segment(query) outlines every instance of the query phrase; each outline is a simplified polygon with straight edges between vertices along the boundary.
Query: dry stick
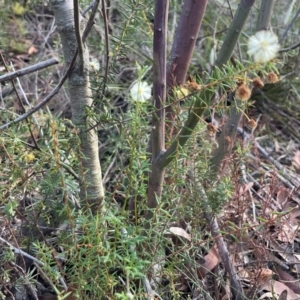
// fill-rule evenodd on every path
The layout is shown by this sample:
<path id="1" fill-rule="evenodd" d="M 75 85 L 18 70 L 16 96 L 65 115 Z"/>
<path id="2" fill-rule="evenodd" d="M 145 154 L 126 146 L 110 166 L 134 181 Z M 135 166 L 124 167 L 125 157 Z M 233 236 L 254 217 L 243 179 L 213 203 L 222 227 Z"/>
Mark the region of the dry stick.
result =
<path id="1" fill-rule="evenodd" d="M 95 0 L 93 4 L 92 12 L 91 13 L 89 18 L 85 29 L 82 36 L 82 42 L 85 43 L 87 37 L 90 31 L 94 24 L 95 15 L 96 15 L 98 8 L 100 0 Z"/>
<path id="2" fill-rule="evenodd" d="M 16 95 L 21 108 L 22 108 L 22 113 L 25 113 L 26 111 L 26 110 L 21 99 L 16 87 L 14 80 L 11 80 L 12 85 Z M 28 127 L 29 133 L 30 131 L 30 136 L 34 144 L 34 148 L 38 150 L 40 150 L 40 149 L 37 143 L 28 120 L 27 118 L 26 121 Z M 0 54 L 1 58 L 3 65 L 4 65 L 6 70 L 8 71 L 8 67 L 6 62 L 1 52 Z"/>
<path id="3" fill-rule="evenodd" d="M 287 27 L 283 34 L 282 35 L 279 41 L 279 43 L 285 39 L 286 38 L 289 31 L 292 27 L 296 20 L 297 20 L 300 13 L 300 8 L 299 8 L 296 13 L 294 17 L 290 23 Z"/>
<path id="4" fill-rule="evenodd" d="M 232 108 L 230 111 L 230 116 L 218 140 L 219 147 L 214 151 L 211 161 L 213 173 L 217 174 L 220 168 L 222 161 L 230 154 L 236 137 L 237 129 L 241 117 L 241 113 L 237 112 L 236 108 Z M 242 0 L 236 14 L 227 36 L 222 47 L 220 56 L 218 56 L 217 63 L 220 66 L 230 58 L 230 54 L 226 50 L 230 49 L 232 50 L 241 30 L 250 12 L 250 10 L 255 1 L 252 0 L 244 1 Z M 226 271 L 230 274 L 232 292 L 236 299 L 244 299 L 245 297 L 242 291 L 242 287 L 235 273 L 235 269 L 229 257 L 224 240 L 223 243 L 217 243 Z M 268 28 L 270 20 L 272 5 L 273 0 L 263 0 L 261 5 L 260 16 L 257 27 L 259 30 L 263 28 Z M 211 229 L 213 234 L 216 226 L 218 225 L 216 219 L 214 219 Z M 233 37 L 230 37 L 230 32 Z M 236 38 L 236 41 L 232 40 Z"/>
<path id="5" fill-rule="evenodd" d="M 46 265 L 44 263 L 34 257 L 29 254 L 28 254 L 22 250 L 17 248 L 10 243 L 4 239 L 0 237 L 0 241 L 1 241 L 11 248 L 13 251 L 14 249 L 14 253 L 19 254 L 28 258 L 40 265 L 42 266 Z"/>
<path id="6" fill-rule="evenodd" d="M 194 175 L 190 174 L 191 179 L 192 178 L 200 192 L 201 198 L 201 205 L 203 209 L 206 221 L 209 226 L 212 236 L 216 242 L 225 270 L 229 274 L 230 278 L 231 291 L 233 295 L 232 299 L 237 300 L 246 300 L 244 293 L 235 268 L 232 263 L 226 244 L 222 235 L 220 232 L 219 226 L 216 218 L 213 214 L 212 207 L 211 209 L 210 203 L 204 188 L 202 184 Z"/>
<path id="7" fill-rule="evenodd" d="M 40 62 L 36 64 L 7 74 L 0 76 L 0 82 L 2 82 L 12 80 L 16 78 L 33 72 L 43 69 L 52 65 L 58 64 L 58 62 L 56 59 L 52 58 L 42 62 Z"/>
<path id="8" fill-rule="evenodd" d="M 82 12 L 82 16 L 85 16 L 88 11 L 92 8 L 94 7 L 95 3 L 95 1 L 93 1 L 93 2 L 89 4 L 87 8 Z"/>
<path id="9" fill-rule="evenodd" d="M 7 123 L 1 126 L 0 125 L 0 130 L 3 130 L 17 123 L 22 121 L 30 116 L 41 108 L 51 100 L 54 95 L 58 93 L 60 88 L 64 83 L 66 81 L 70 74 L 74 64 L 75 64 L 77 53 L 74 56 L 72 61 L 66 72 L 57 85 L 51 92 L 51 93 L 46 96 L 43 100 L 27 112 L 22 115 L 14 120 Z"/>
<path id="10" fill-rule="evenodd" d="M 162 187 L 164 176 L 164 169 L 158 168 L 154 162 L 159 155 L 165 150 L 165 110 L 163 108 L 166 102 L 166 54 L 167 32 L 168 14 L 169 0 L 155 0 L 155 7 L 154 30 L 153 53 L 153 73 L 154 77 L 153 86 L 153 94 L 155 110 L 152 117 L 152 126 L 151 139 L 152 147 L 151 146 L 152 153 L 152 160 L 151 171 L 149 176 L 148 195 L 148 208 L 155 208 L 157 205 L 157 197 L 160 197 L 162 192 Z M 153 214 L 150 209 L 147 214 L 147 218 L 151 219 Z"/>
<path id="11" fill-rule="evenodd" d="M 37 259 L 31 255 L 20 249 L 14 246 L 10 243 L 4 239 L 0 237 L 0 241 L 1 241 L 11 248 L 14 252 L 15 254 L 19 254 L 26 257 L 30 259 L 37 265 L 43 266 L 46 264 L 41 261 Z M 61 283 L 62 283 L 65 288 L 66 286 L 66 285 L 63 278 L 61 276 L 59 279 Z M 50 283 L 52 282 L 50 281 L 49 281 Z"/>
<path id="12" fill-rule="evenodd" d="M 19 277 L 17 278 L 22 278 L 23 281 L 25 285 L 28 289 L 34 299 L 35 300 L 39 300 L 39 298 L 36 291 L 34 285 L 33 287 L 33 283 L 31 283 L 29 278 L 31 274 L 26 273 L 22 267 L 12 261 L 8 263 L 11 264 L 14 268 L 15 271 Z"/>
<path id="13" fill-rule="evenodd" d="M 283 53 L 286 52 L 290 50 L 296 49 L 296 48 L 300 47 L 300 42 L 297 43 L 286 48 L 283 48 L 279 50 L 279 53 Z"/>
<path id="14" fill-rule="evenodd" d="M 247 299 L 244 294 L 241 285 L 238 275 L 235 268 L 232 263 L 227 247 L 227 246 L 222 235 L 220 235 L 220 231 L 218 223 L 216 217 L 208 213 L 205 213 L 205 217 L 208 224 L 210 224 L 210 228 L 212 236 L 215 238 L 216 242 L 219 252 L 221 258 L 224 265 L 225 271 L 229 274 L 230 278 L 231 291 L 233 295 L 233 299 L 238 300 L 243 299 L 243 300 Z"/>
<path id="15" fill-rule="evenodd" d="M 108 75 L 110 67 L 110 63 L 109 44 L 109 23 L 107 15 L 107 10 L 105 0 L 103 0 L 101 4 L 102 4 L 101 10 L 103 19 L 104 30 L 105 42 L 105 69 L 104 76 L 102 80 L 102 83 L 96 91 L 96 95 L 100 93 L 100 97 L 99 101 L 101 102 L 103 99 L 106 88 L 107 87 Z M 92 130 L 97 127 L 100 123 L 100 121 L 98 121 L 89 129 Z M 97 4 L 99 1 L 101 0 L 97 0 Z"/>
<path id="16" fill-rule="evenodd" d="M 242 29 L 243 28 L 255 0 L 242 0 L 235 15 L 219 54 L 217 58 L 216 65 L 220 67 L 229 60 L 235 46 L 237 42 Z M 214 151 L 211 161 L 212 169 L 214 176 L 218 173 L 222 162 L 230 153 L 236 136 L 238 124 L 241 118 L 241 113 L 237 112 L 236 108 L 232 108 L 230 112 L 229 118 L 218 140 L 219 147 Z M 230 259 L 226 244 L 222 238 L 217 240 L 217 244 L 224 266 L 230 277 L 231 289 L 234 299 L 245 299 L 245 296 L 243 292 L 242 286 L 237 276 L 235 268 L 231 260 Z M 218 224 L 216 218 L 212 217 L 211 229 L 212 235 L 218 235 Z M 211 218 L 212 214 L 207 214 L 205 218 Z M 229 140 L 226 138 L 229 137 Z"/>

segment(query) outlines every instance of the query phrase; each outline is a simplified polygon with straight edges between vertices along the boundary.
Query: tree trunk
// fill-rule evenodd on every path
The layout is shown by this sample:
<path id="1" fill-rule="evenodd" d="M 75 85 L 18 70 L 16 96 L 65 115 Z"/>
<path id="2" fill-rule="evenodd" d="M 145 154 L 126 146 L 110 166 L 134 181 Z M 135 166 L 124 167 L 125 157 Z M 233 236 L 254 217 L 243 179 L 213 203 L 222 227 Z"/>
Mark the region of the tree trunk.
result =
<path id="1" fill-rule="evenodd" d="M 76 147 L 78 152 L 78 157 L 81 163 L 80 172 L 80 188 L 81 202 L 84 209 L 91 208 L 95 212 L 103 207 L 104 197 L 104 190 L 102 180 L 101 169 L 98 150 L 98 138 L 96 130 L 92 128 L 95 122 L 89 118 L 86 111 L 91 108 L 92 102 L 92 92 L 90 88 L 89 71 L 89 54 L 86 45 L 81 48 L 82 52 L 79 56 L 71 73 L 68 81 L 69 85 L 68 88 L 70 96 L 72 112 L 72 120 L 78 131 L 80 139 L 80 146 Z M 55 15 L 57 28 L 60 34 L 66 65 L 70 64 L 77 50 L 78 44 L 75 31 L 73 1 L 71 0 L 50 0 Z M 82 20 L 80 20 L 80 28 L 83 28 Z"/>

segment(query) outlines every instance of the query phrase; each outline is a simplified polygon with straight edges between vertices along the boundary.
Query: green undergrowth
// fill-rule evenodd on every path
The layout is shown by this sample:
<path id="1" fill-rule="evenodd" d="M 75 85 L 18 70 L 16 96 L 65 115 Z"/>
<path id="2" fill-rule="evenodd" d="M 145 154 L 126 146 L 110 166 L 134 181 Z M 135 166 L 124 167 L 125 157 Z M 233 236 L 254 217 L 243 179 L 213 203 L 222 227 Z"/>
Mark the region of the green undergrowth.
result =
<path id="1" fill-rule="evenodd" d="M 94 216 L 90 212 L 86 204 L 79 201 L 79 185 L 78 179 L 81 172 L 81 158 L 80 145 L 76 129 L 70 120 L 66 120 L 52 116 L 48 113 L 40 114 L 36 120 L 13 125 L 4 131 L 0 138 L 1 154 L 1 195 L 2 216 L 7 230 L 16 237 L 19 247 L 35 257 L 39 262 L 35 264 L 33 272 L 31 267 L 26 276 L 28 280 L 39 280 L 37 274 L 45 274 L 47 283 L 51 285 L 51 289 L 63 299 L 67 292 L 80 299 L 129 299 L 134 294 L 136 299 L 145 299 L 145 280 L 158 280 L 155 284 L 162 296 L 172 295 L 172 299 L 181 299 L 183 293 L 175 287 L 176 283 L 182 276 L 187 280 L 197 280 L 184 269 L 189 265 L 193 265 L 199 251 L 204 254 L 212 242 L 207 241 L 207 234 L 203 212 L 209 210 L 216 215 L 233 195 L 235 183 L 230 174 L 219 179 L 213 178 L 210 169 L 210 153 L 216 147 L 215 134 L 211 134 L 204 120 L 199 123 L 184 149 L 178 149 L 175 160 L 167 170 L 163 193 L 154 212 L 154 218 L 150 221 L 145 219 L 147 188 L 147 175 L 150 169 L 150 160 L 147 151 L 149 136 L 149 122 L 153 108 L 149 103 L 129 102 L 127 111 L 115 113 L 108 102 L 102 115 L 94 115 L 98 124 L 99 135 L 106 133 L 111 137 L 104 142 L 105 146 L 100 145 L 107 189 L 105 211 Z M 237 69 L 227 66 L 222 69 L 216 69 L 209 81 L 207 88 L 231 89 L 246 70 L 241 64 Z M 183 105 L 176 126 L 182 126 L 190 108 L 197 99 L 198 95 L 191 95 Z M 7 253 L 0 263 L 3 273 L 2 280 L 13 280 L 14 268 L 5 267 Z M 192 235 L 188 240 L 171 232 L 171 228 L 180 228 L 187 235 Z M 242 150 L 236 157 L 236 168 L 244 155 Z M 64 293 L 62 282 L 66 282 L 70 288 Z M 140 68 L 140 77 L 146 72 L 147 68 Z M 224 113 L 226 108 L 219 106 L 218 111 Z M 244 109 L 244 103 L 240 108 L 237 104 L 236 110 Z"/>
<path id="2" fill-rule="evenodd" d="M 222 175 L 218 177 L 211 167 L 211 154 L 218 146 L 216 139 L 221 132 L 206 121 L 216 116 L 221 125 L 231 108 L 242 113 L 246 122 L 253 121 L 248 115 L 248 110 L 256 105 L 270 107 L 268 101 L 284 107 L 284 96 L 286 89 L 276 85 L 267 85 L 247 102 L 232 100 L 236 89 L 243 83 L 251 86 L 252 79 L 259 76 L 263 78 L 270 72 L 278 73 L 276 61 L 265 65 L 252 64 L 245 60 L 241 63 L 234 60 L 221 68 L 213 67 L 207 63 L 213 47 L 219 47 L 212 32 L 217 31 L 217 40 L 223 27 L 230 24 L 230 18 L 221 18 L 213 30 L 210 20 L 217 15 L 210 9 L 205 18 L 198 49 L 193 58 L 190 72 L 201 92 L 208 91 L 214 96 L 205 103 L 198 91 L 178 99 L 170 99 L 175 105 L 177 115 L 173 125 L 177 134 L 185 125 L 185 121 L 196 103 L 204 114 L 197 116 L 199 122 L 184 148 L 178 147 L 173 160 L 166 170 L 162 196 L 157 199 L 158 205 L 153 211 L 153 219 L 146 220 L 148 177 L 151 167 L 151 160 L 148 149 L 154 108 L 150 102 L 142 103 L 133 101 L 130 97 L 130 89 L 135 80 L 152 82 L 153 0 L 146 4 L 142 1 L 129 0 L 125 1 L 113 1 L 110 12 L 113 16 L 108 26 L 110 43 L 106 49 L 103 19 L 99 18 L 88 40 L 92 58 L 99 58 L 101 69 L 93 69 L 91 76 L 94 105 L 92 109 L 86 109 L 85 113 L 95 121 L 99 139 L 99 152 L 106 191 L 105 208 L 97 214 L 93 214 L 87 204 L 79 198 L 79 181 L 82 176 L 82 154 L 77 130 L 70 120 L 53 116 L 46 110 L 0 132 L 0 223 L 3 230 L 2 238 L 9 243 L 0 250 L 0 297 L 4 300 L 12 285 L 17 288 L 42 285 L 62 299 L 72 296 L 78 299 L 145 299 L 153 290 L 146 289 L 148 283 L 164 299 L 188 299 L 192 289 L 210 297 L 198 274 L 199 267 L 215 242 L 203 213 L 209 212 L 211 217 L 224 214 L 224 208 L 238 192 L 241 177 L 240 168 L 246 161 L 246 155 L 251 151 L 250 146 L 245 147 L 238 141 Z M 173 9 L 170 13 L 169 31 L 171 44 L 179 14 L 178 1 L 170 1 Z M 35 262 L 20 255 L 24 272 L 20 275 L 13 249 L 20 249 L 34 257 Z M 0 121 L 4 124 L 17 116 L 8 109 L 2 112 Z M 298 79 L 294 77 L 289 88 L 290 95 L 297 95 Z M 219 281 L 225 286 L 224 277 L 209 272 L 209 280 Z M 225 234 L 238 241 L 235 227 Z M 290 111 L 295 110 L 297 103 L 290 101 L 286 108 Z M 11 49 L 5 32 L 3 42 L 7 50 Z M 241 51 L 245 50 L 246 36 L 242 36 Z M 14 16 L 17 27 L 23 18 Z M 207 46 L 202 49 L 203 39 Z M 110 65 L 105 69 L 107 60 Z"/>

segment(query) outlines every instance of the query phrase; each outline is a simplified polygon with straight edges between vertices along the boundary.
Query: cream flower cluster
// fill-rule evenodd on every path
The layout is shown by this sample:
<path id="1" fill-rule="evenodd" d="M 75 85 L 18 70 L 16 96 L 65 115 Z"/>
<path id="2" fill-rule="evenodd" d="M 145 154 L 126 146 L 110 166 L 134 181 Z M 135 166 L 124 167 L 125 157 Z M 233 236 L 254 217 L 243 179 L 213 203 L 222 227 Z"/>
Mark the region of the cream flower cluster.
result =
<path id="1" fill-rule="evenodd" d="M 270 31 L 266 30 L 261 30 L 263 31 L 259 31 L 254 35 L 249 38 L 248 45 L 248 51 L 247 53 L 251 56 L 253 56 L 255 62 L 262 63 L 268 62 L 276 57 L 278 52 L 280 48 L 277 35 Z"/>
<path id="2" fill-rule="evenodd" d="M 143 81 L 137 81 L 131 86 L 130 90 L 130 94 L 133 101 L 144 102 L 150 99 L 152 95 L 151 94 L 151 87 L 147 82 Z"/>

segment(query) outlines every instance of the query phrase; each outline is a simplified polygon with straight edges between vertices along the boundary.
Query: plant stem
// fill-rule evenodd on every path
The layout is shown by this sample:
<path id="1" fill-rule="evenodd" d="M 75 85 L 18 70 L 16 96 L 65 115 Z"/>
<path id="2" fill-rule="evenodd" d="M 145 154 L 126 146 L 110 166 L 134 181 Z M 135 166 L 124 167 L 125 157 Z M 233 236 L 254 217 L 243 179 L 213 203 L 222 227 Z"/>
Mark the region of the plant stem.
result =
<path id="1" fill-rule="evenodd" d="M 262 0 L 258 17 L 256 30 L 258 31 L 261 30 L 269 30 L 270 28 L 270 23 L 271 15 L 272 13 L 275 0 Z"/>
<path id="2" fill-rule="evenodd" d="M 102 180 L 101 169 L 99 157 L 98 140 L 98 136 L 96 130 L 92 129 L 95 122 L 86 114 L 87 108 L 92 108 L 92 93 L 90 85 L 89 72 L 89 55 L 87 46 L 80 48 L 83 51 L 70 72 L 68 89 L 70 95 L 72 114 L 72 121 L 77 128 L 81 143 L 79 148 L 77 149 L 79 157 L 81 157 L 82 171 L 80 181 L 80 197 L 85 210 L 92 209 L 93 213 L 104 210 L 104 188 Z M 78 43 L 84 43 L 88 32 L 85 30 L 81 37 L 81 33 L 76 34 L 75 27 L 79 28 L 83 24 L 76 24 L 80 26 L 75 26 L 73 10 L 73 1 L 69 0 L 64 1 L 50 0 L 55 15 L 57 27 L 60 34 L 62 43 L 65 60 L 67 64 L 71 63 L 74 54 L 78 52 Z M 92 19 L 88 24 L 87 28 L 91 29 Z M 78 15 L 75 22 L 81 22 Z M 93 12 L 98 8 L 94 7 Z M 80 41 L 76 40 L 78 36 Z"/>
<path id="3" fill-rule="evenodd" d="M 155 7 L 154 32 L 153 57 L 153 71 L 154 75 L 153 92 L 155 111 L 152 117 L 152 127 L 151 140 L 152 160 L 151 171 L 149 176 L 148 195 L 148 208 L 155 208 L 157 205 L 157 197 L 160 197 L 162 192 L 162 185 L 164 177 L 164 169 L 158 168 L 154 162 L 156 159 L 165 148 L 165 111 L 164 109 L 166 101 L 166 52 L 167 30 L 169 0 L 155 0 Z M 152 218 L 152 212 L 149 211 L 148 218 Z"/>
<path id="4" fill-rule="evenodd" d="M 233 52 L 235 46 L 238 40 L 240 34 L 243 28 L 255 0 L 242 0 L 240 3 L 230 27 L 228 31 L 225 39 L 216 61 L 216 65 L 220 67 L 227 62 L 230 58 Z M 222 162 L 230 153 L 236 137 L 237 127 L 239 122 L 241 118 L 241 114 L 237 112 L 235 107 L 231 108 L 229 119 L 217 140 L 218 146 L 212 155 L 211 162 L 213 177 L 219 170 Z"/>
<path id="5" fill-rule="evenodd" d="M 205 107 L 204 103 L 208 103 L 211 95 L 211 91 L 207 90 L 202 91 L 200 95 L 197 99 L 187 120 L 178 135 L 167 150 L 167 151 L 160 156 L 157 161 L 157 167 L 164 168 L 168 166 L 173 160 L 177 151 L 185 145 L 199 121 L 199 117 L 204 113 Z"/>
<path id="6" fill-rule="evenodd" d="M 251 9 L 255 1 L 256 0 L 241 0 L 241 1 L 235 14 L 232 22 L 229 28 L 226 36 L 216 60 L 216 66 L 220 67 L 227 62 L 230 58 L 232 54 L 237 42 L 241 32 L 247 19 Z"/>
<path id="7" fill-rule="evenodd" d="M 161 168 L 165 167 L 174 159 L 174 155 L 178 149 L 186 143 L 197 124 L 198 124 L 199 120 L 205 109 L 203 103 L 209 104 L 210 100 L 213 95 L 213 91 L 209 90 L 205 90 L 201 92 L 199 97 L 196 101 L 193 109 L 188 118 L 184 126 L 176 138 L 165 153 L 161 156 L 157 162 L 157 165 Z M 232 54 L 242 29 L 253 5 L 255 0 L 242 0 L 232 22 L 222 47 L 218 55 L 216 62 L 216 66 L 220 67 L 228 61 Z M 218 156 L 222 161 L 225 156 L 223 156 L 218 153 Z"/>
<path id="8" fill-rule="evenodd" d="M 183 85 L 186 81 L 187 72 L 190 64 L 195 45 L 201 26 L 207 4 L 207 0 L 185 0 L 181 12 L 180 18 L 175 35 L 170 55 L 170 61 L 167 74 L 167 87 L 170 98 L 173 96 L 172 91 L 172 87 Z M 172 137 L 173 130 L 173 126 L 172 124 L 176 117 L 176 113 L 173 106 L 169 106 L 166 111 L 168 137 Z"/>

